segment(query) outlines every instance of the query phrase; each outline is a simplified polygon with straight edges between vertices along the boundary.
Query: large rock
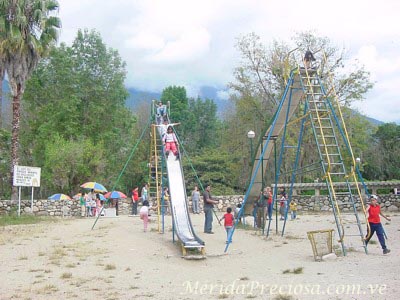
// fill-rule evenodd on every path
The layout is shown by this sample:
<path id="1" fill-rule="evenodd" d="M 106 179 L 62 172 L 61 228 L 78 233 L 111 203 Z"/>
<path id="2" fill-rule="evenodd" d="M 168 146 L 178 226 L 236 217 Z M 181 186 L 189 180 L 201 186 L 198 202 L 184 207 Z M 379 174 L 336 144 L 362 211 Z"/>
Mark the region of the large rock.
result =
<path id="1" fill-rule="evenodd" d="M 399 211 L 399 208 L 397 206 L 393 205 L 390 206 L 386 209 L 391 212 L 395 212 Z"/>

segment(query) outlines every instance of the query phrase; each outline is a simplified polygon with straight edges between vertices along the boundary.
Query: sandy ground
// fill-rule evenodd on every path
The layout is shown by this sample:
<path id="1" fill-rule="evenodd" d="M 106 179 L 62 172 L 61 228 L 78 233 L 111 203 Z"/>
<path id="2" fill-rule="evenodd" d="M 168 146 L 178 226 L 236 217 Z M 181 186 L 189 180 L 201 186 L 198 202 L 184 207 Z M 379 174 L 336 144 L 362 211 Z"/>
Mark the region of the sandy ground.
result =
<path id="1" fill-rule="evenodd" d="M 228 251 L 225 255 L 225 229 L 214 220 L 214 235 L 202 234 L 204 215 L 193 215 L 192 219 L 196 231 L 205 242 L 207 258 L 202 260 L 187 260 L 182 258 L 179 243 L 172 244 L 171 217 L 166 218 L 166 234 L 157 233 L 156 216 L 152 216 L 149 232 L 144 233 L 141 221 L 138 217 L 121 216 L 116 218 L 101 219 L 92 232 L 93 219 L 63 219 L 57 222 L 34 225 L 9 226 L 0 228 L 0 254 L 1 262 L 0 299 L 216 299 L 398 299 L 400 288 L 400 255 L 399 246 L 400 216 L 392 215 L 392 222 L 384 226 L 389 238 L 387 242 L 392 251 L 389 255 L 383 255 L 378 243 L 370 244 L 368 256 L 362 249 L 356 247 L 348 252 L 347 256 L 320 262 L 314 261 L 312 249 L 306 233 L 311 230 L 335 228 L 332 215 L 299 215 L 298 220 L 288 221 L 284 237 L 275 233 L 275 223 L 269 238 L 262 236 L 257 231 L 240 229 L 236 230 Z"/>

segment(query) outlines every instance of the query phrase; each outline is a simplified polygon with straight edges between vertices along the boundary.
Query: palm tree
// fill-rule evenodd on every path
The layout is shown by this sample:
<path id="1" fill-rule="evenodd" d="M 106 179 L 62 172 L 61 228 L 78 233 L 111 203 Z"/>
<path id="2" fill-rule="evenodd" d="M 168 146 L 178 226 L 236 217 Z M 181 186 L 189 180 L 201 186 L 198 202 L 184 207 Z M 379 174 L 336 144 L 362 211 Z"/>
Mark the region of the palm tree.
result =
<path id="1" fill-rule="evenodd" d="M 2 115 L 3 97 L 3 82 L 5 74 L 4 61 L 3 57 L 0 56 L 0 129 L 2 128 L 2 124 L 3 124 L 2 119 Z"/>
<path id="2" fill-rule="evenodd" d="M 47 54 L 51 46 L 54 45 L 58 37 L 58 30 L 61 26 L 60 20 L 56 15 L 59 5 L 56 0 L 0 0 L 0 57 L 2 57 L 9 82 L 12 98 L 12 108 L 13 112 L 12 125 L 11 168 L 11 174 L 13 174 L 14 166 L 19 164 L 19 153 L 20 105 L 22 96 L 24 92 L 26 82 L 41 58 Z M 12 198 L 16 197 L 16 189 L 13 189 Z"/>

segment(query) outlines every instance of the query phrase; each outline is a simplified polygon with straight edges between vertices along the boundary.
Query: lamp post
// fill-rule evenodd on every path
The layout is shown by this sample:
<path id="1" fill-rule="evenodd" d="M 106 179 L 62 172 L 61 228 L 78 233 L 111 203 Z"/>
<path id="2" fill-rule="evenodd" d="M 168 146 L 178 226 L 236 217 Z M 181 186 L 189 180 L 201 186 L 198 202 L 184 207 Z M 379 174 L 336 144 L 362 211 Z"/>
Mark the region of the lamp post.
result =
<path id="1" fill-rule="evenodd" d="M 250 142 L 250 153 L 251 155 L 250 158 L 252 162 L 253 156 L 253 140 L 255 137 L 255 132 L 251 130 L 249 132 L 248 130 L 247 137 L 249 138 Z"/>

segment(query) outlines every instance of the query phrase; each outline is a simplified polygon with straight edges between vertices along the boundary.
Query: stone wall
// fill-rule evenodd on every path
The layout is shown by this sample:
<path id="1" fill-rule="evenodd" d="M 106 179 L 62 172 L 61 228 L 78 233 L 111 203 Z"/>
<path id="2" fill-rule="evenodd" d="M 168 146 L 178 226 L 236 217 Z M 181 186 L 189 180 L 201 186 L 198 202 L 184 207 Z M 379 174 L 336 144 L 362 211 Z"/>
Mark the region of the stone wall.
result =
<path id="1" fill-rule="evenodd" d="M 80 215 L 80 211 L 79 200 L 61 201 L 56 201 L 46 199 L 42 200 L 33 200 L 33 214 L 41 216 L 60 216 L 67 215 L 76 216 Z M 0 215 L 9 213 L 18 210 L 18 200 L 0 200 Z M 31 213 L 31 200 L 21 200 L 21 214 Z"/>
<path id="2" fill-rule="evenodd" d="M 81 209 L 79 205 L 79 200 L 59 201 L 46 200 L 33 200 L 33 212 L 35 215 L 50 216 L 80 216 L 81 212 Z M 292 196 L 298 202 L 298 211 L 328 211 L 332 210 L 327 196 Z M 243 195 L 233 195 L 231 196 L 215 196 L 213 197 L 220 202 L 215 207 L 218 212 L 225 212 L 227 207 L 236 207 L 236 205 L 243 202 Z M 400 195 L 391 195 L 381 195 L 379 201 L 384 211 L 400 211 Z M 7 214 L 18 209 L 18 201 L 4 200 L 0 200 L 0 215 Z M 131 210 L 131 199 L 122 199 L 119 203 L 119 214 L 124 215 L 130 214 Z M 31 213 L 31 200 L 21 200 L 21 214 Z M 346 197 L 339 197 L 338 203 L 342 211 L 349 211 L 351 208 Z M 191 201 L 189 198 L 189 207 L 191 212 Z M 359 208 L 359 202 L 356 201 L 357 208 Z M 203 205 L 201 200 L 201 209 Z"/>

